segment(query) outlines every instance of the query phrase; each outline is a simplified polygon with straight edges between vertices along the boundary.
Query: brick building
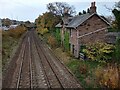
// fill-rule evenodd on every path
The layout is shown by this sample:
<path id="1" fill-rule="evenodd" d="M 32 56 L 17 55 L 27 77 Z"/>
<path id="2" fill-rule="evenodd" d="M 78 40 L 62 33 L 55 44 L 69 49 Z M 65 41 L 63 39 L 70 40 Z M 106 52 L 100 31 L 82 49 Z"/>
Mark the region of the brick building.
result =
<path id="1" fill-rule="evenodd" d="M 60 28 L 61 36 L 61 44 L 65 45 L 63 43 L 65 38 L 64 37 L 65 32 L 68 32 L 69 34 L 69 38 L 70 50 L 73 55 L 77 58 L 79 57 L 79 53 L 81 45 L 89 43 L 93 43 L 97 41 L 104 41 L 105 35 L 107 33 L 107 29 L 110 25 L 108 21 L 104 18 L 103 18 L 97 14 L 96 9 L 98 8 L 95 6 L 95 2 L 92 2 L 90 8 L 90 12 L 82 15 L 78 15 L 74 17 L 70 17 L 68 13 L 67 15 L 67 9 L 66 12 L 65 11 L 64 16 L 62 20 L 62 23 L 57 24 L 56 27 L 59 28 Z"/>

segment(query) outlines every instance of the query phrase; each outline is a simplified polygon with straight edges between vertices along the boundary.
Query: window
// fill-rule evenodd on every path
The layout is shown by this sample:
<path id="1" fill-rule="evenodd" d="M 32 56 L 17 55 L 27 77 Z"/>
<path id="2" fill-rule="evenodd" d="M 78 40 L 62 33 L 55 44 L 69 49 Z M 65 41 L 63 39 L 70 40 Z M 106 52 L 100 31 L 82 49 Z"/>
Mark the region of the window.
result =
<path id="1" fill-rule="evenodd" d="M 71 48 L 71 43 L 69 43 L 69 52 Z"/>
<path id="2" fill-rule="evenodd" d="M 73 44 L 72 46 L 72 52 L 74 55 L 74 50 L 75 46 Z"/>

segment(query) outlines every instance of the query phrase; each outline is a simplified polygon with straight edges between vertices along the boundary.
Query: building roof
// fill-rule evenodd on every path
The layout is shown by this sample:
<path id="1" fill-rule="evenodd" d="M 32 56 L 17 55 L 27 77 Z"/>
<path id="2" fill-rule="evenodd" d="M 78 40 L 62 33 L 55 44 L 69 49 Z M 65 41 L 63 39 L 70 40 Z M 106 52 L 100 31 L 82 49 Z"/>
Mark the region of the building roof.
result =
<path id="1" fill-rule="evenodd" d="M 63 17 L 62 19 L 62 23 L 64 23 L 66 25 L 70 24 L 68 23 L 74 18 L 71 16 L 70 15 L 67 19 Z M 59 23 L 54 27 L 56 27 L 61 28 L 62 26 L 61 22 Z"/>
<path id="2" fill-rule="evenodd" d="M 81 24 L 85 21 L 87 20 L 90 15 L 88 12 L 87 14 L 79 15 L 74 17 L 71 22 L 70 21 L 66 27 L 71 27 L 75 28 Z"/>
<path id="3" fill-rule="evenodd" d="M 66 28 L 76 28 L 77 27 L 87 20 L 91 17 L 95 15 L 96 15 L 107 24 L 110 25 L 108 21 L 107 21 L 96 13 L 91 14 L 89 13 L 85 13 L 87 14 L 79 15 L 78 15 L 72 18 L 71 19 L 66 26 Z M 60 23 L 55 26 L 57 27 L 62 27 L 62 25 Z"/>
<path id="4" fill-rule="evenodd" d="M 68 23 L 74 18 L 70 16 L 67 17 L 69 18 L 65 18 L 63 17 L 62 19 L 64 24 L 66 25 L 70 24 Z"/>
<path id="5" fill-rule="evenodd" d="M 96 13 L 91 14 L 89 13 L 81 15 L 79 15 L 74 17 L 70 23 L 69 21 L 69 24 L 65 27 L 76 28 L 77 27 L 87 20 L 91 17 L 95 15 L 96 15 L 101 19 L 107 24 L 110 25 L 108 21 L 107 21 Z"/>
<path id="6" fill-rule="evenodd" d="M 13 29 L 17 27 L 19 25 L 11 25 L 9 26 L 11 30 L 12 29 Z"/>

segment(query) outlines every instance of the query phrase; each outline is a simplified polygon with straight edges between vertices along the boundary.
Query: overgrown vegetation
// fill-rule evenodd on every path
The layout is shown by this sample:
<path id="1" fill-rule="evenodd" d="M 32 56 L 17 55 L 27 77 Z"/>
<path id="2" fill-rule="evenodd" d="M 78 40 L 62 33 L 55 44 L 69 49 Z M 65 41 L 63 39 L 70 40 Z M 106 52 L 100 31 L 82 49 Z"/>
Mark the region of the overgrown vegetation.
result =
<path id="1" fill-rule="evenodd" d="M 105 43 L 101 43 L 97 42 L 98 43 L 94 43 L 87 45 L 85 49 L 83 49 L 83 53 L 85 54 L 87 58 L 93 61 L 104 62 L 109 62 L 113 59 L 112 58 L 115 48 L 115 46 L 110 44 Z"/>
<path id="2" fill-rule="evenodd" d="M 37 26 L 37 31 L 41 34 L 43 35 L 45 33 L 49 31 L 49 32 L 53 32 L 54 29 L 56 24 L 61 20 L 59 19 L 61 19 L 59 15 L 56 15 L 51 12 L 47 12 L 43 13 L 43 15 L 40 15 L 35 21 L 35 22 Z"/>
<path id="3" fill-rule="evenodd" d="M 75 10 L 74 7 L 69 5 L 69 4 L 62 2 L 55 2 L 47 4 L 47 6 L 48 12 L 46 12 L 41 15 L 39 15 L 39 17 L 35 20 L 36 26 L 37 24 L 37 29 L 36 29 L 38 33 L 42 35 L 43 36 L 44 36 L 48 33 L 52 34 L 51 35 L 47 37 L 46 38 L 49 45 L 50 43 L 50 47 L 51 45 L 52 47 L 57 45 L 57 47 L 59 47 L 61 43 L 60 29 L 59 31 L 58 27 L 56 30 L 55 25 L 62 21 L 62 17 L 64 16 L 65 11 L 68 12 L 68 13 L 70 16 L 74 14 L 75 14 Z M 69 47 L 69 41 L 68 43 L 69 37 L 68 39 L 68 35 L 66 32 L 65 36 L 66 38 L 64 42 L 65 46 L 65 50 L 68 51 Z M 53 43 L 56 42 L 56 43 L 57 44 Z M 52 45 L 54 44 L 55 44 L 56 45 Z M 51 42 L 53 41 L 54 41 L 54 42 Z"/>
<path id="4" fill-rule="evenodd" d="M 112 14 L 113 13 L 115 17 L 115 21 L 113 21 L 112 26 L 109 30 L 109 31 L 116 32 L 120 32 L 120 1 L 116 3 L 115 6 L 116 7 L 112 10 Z"/>
<path id="5" fill-rule="evenodd" d="M 55 48 L 57 44 L 57 42 L 55 38 L 55 36 L 54 38 L 51 34 L 51 36 L 49 36 L 48 40 L 48 44 L 49 44 L 51 48 Z"/>
<path id="6" fill-rule="evenodd" d="M 115 58 L 118 62 L 119 64 L 120 62 L 120 36 L 118 37 L 117 37 L 116 41 L 116 45 L 115 54 Z"/>
<path id="7" fill-rule="evenodd" d="M 112 88 L 118 88 L 119 86 L 118 87 L 119 83 L 118 84 L 119 80 L 119 75 L 118 77 L 119 73 L 118 75 L 118 69 L 116 63 L 115 65 L 111 65 L 108 63 L 106 67 L 103 67 L 99 66 L 95 69 L 95 73 L 94 73 L 96 77 L 97 82 L 98 82 L 101 87 Z"/>
<path id="8" fill-rule="evenodd" d="M 2 65 L 4 69 L 4 66 L 8 61 L 9 60 L 12 53 L 15 48 L 18 44 L 18 42 L 21 36 L 26 30 L 27 29 L 23 26 L 19 26 L 14 29 L 11 29 L 7 31 L 2 31 Z"/>
<path id="9" fill-rule="evenodd" d="M 85 52 L 83 53 L 87 55 L 85 56 L 89 58 L 85 60 L 74 60 L 72 57 L 71 59 L 67 64 L 67 65 L 70 69 L 80 81 L 83 87 L 86 88 L 116 88 L 120 88 L 119 83 L 120 85 L 120 41 L 119 41 L 120 39 L 117 39 L 116 45 L 112 45 L 103 43 L 94 43 L 90 44 L 85 47 L 84 48 L 81 52 Z"/>
<path id="10" fill-rule="evenodd" d="M 70 50 L 69 41 L 69 33 L 66 31 L 64 35 L 64 47 L 65 51 L 69 51 Z"/>
<path id="11" fill-rule="evenodd" d="M 57 46 L 60 46 L 61 42 L 61 36 L 60 29 L 58 28 L 56 28 L 55 36 L 57 41 Z"/>
<path id="12" fill-rule="evenodd" d="M 99 65 L 99 63 L 94 61 L 85 61 L 79 60 L 71 59 L 69 63 L 67 63 L 67 65 L 69 68 L 75 75 L 79 80 L 81 83 L 82 87 L 87 88 L 95 88 L 99 87 L 99 84 L 98 84 L 95 76 L 94 73 L 95 68 Z"/>
<path id="13" fill-rule="evenodd" d="M 41 17 L 40 15 L 36 21 L 37 25 L 37 29 L 40 34 L 43 35 L 44 38 L 47 43 L 52 47 L 56 55 L 62 60 L 81 82 L 82 87 L 87 88 L 116 88 L 120 87 L 120 47 L 120 37 L 117 38 L 116 43 L 115 45 L 103 43 L 94 43 L 83 46 L 80 52 L 84 53 L 86 55 L 87 59 L 85 60 L 74 59 L 71 55 L 65 53 L 67 52 L 61 52 L 63 51 L 60 44 L 61 44 L 61 40 L 60 31 L 57 27 L 57 29 L 55 29 L 55 24 L 57 24 L 57 20 L 59 23 L 61 19 L 63 14 L 63 10 L 66 8 L 62 9 L 62 12 L 58 12 L 61 10 L 55 10 L 54 12 L 54 7 L 57 7 L 54 5 L 59 5 L 56 3 L 52 3 L 54 4 L 49 3 L 51 4 L 48 4 L 48 8 L 49 12 L 44 13 Z M 109 28 L 109 32 L 119 32 L 120 30 L 120 12 L 118 8 L 120 8 L 120 2 L 119 2 L 114 10 L 112 11 L 115 16 L 115 20 L 113 23 L 111 28 Z M 65 51 L 69 51 L 69 33 L 65 32 L 64 41 L 64 49 Z M 58 16 L 56 19 L 55 17 L 58 15 Z M 46 33 L 41 33 L 41 32 L 45 32 Z M 89 12 L 89 11 L 90 10 L 86 11 Z M 87 12 L 82 12 L 85 13 Z M 81 14 L 83 13 L 78 13 Z M 52 20 L 53 19 L 55 20 Z"/>

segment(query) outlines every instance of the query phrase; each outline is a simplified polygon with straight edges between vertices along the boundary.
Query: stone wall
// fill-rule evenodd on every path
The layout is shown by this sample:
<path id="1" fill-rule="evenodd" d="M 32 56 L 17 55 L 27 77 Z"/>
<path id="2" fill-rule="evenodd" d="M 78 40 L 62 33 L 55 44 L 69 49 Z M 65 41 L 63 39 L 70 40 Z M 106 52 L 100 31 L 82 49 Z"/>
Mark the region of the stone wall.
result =
<path id="1" fill-rule="evenodd" d="M 73 50 L 72 44 L 73 46 L 74 44 L 74 56 L 77 57 L 79 56 L 80 46 L 82 44 L 93 43 L 98 41 L 103 42 L 104 42 L 105 38 L 105 34 L 107 33 L 107 30 L 102 30 L 93 34 L 87 35 L 89 36 L 85 36 L 83 37 L 78 39 L 79 36 L 92 32 L 99 29 L 104 28 L 108 26 L 105 22 L 98 17 L 98 16 L 95 15 L 93 16 L 86 21 L 78 27 L 76 28 L 78 29 L 72 29 L 71 32 L 70 40 L 71 48 L 71 52 L 73 52 L 72 50 Z"/>

